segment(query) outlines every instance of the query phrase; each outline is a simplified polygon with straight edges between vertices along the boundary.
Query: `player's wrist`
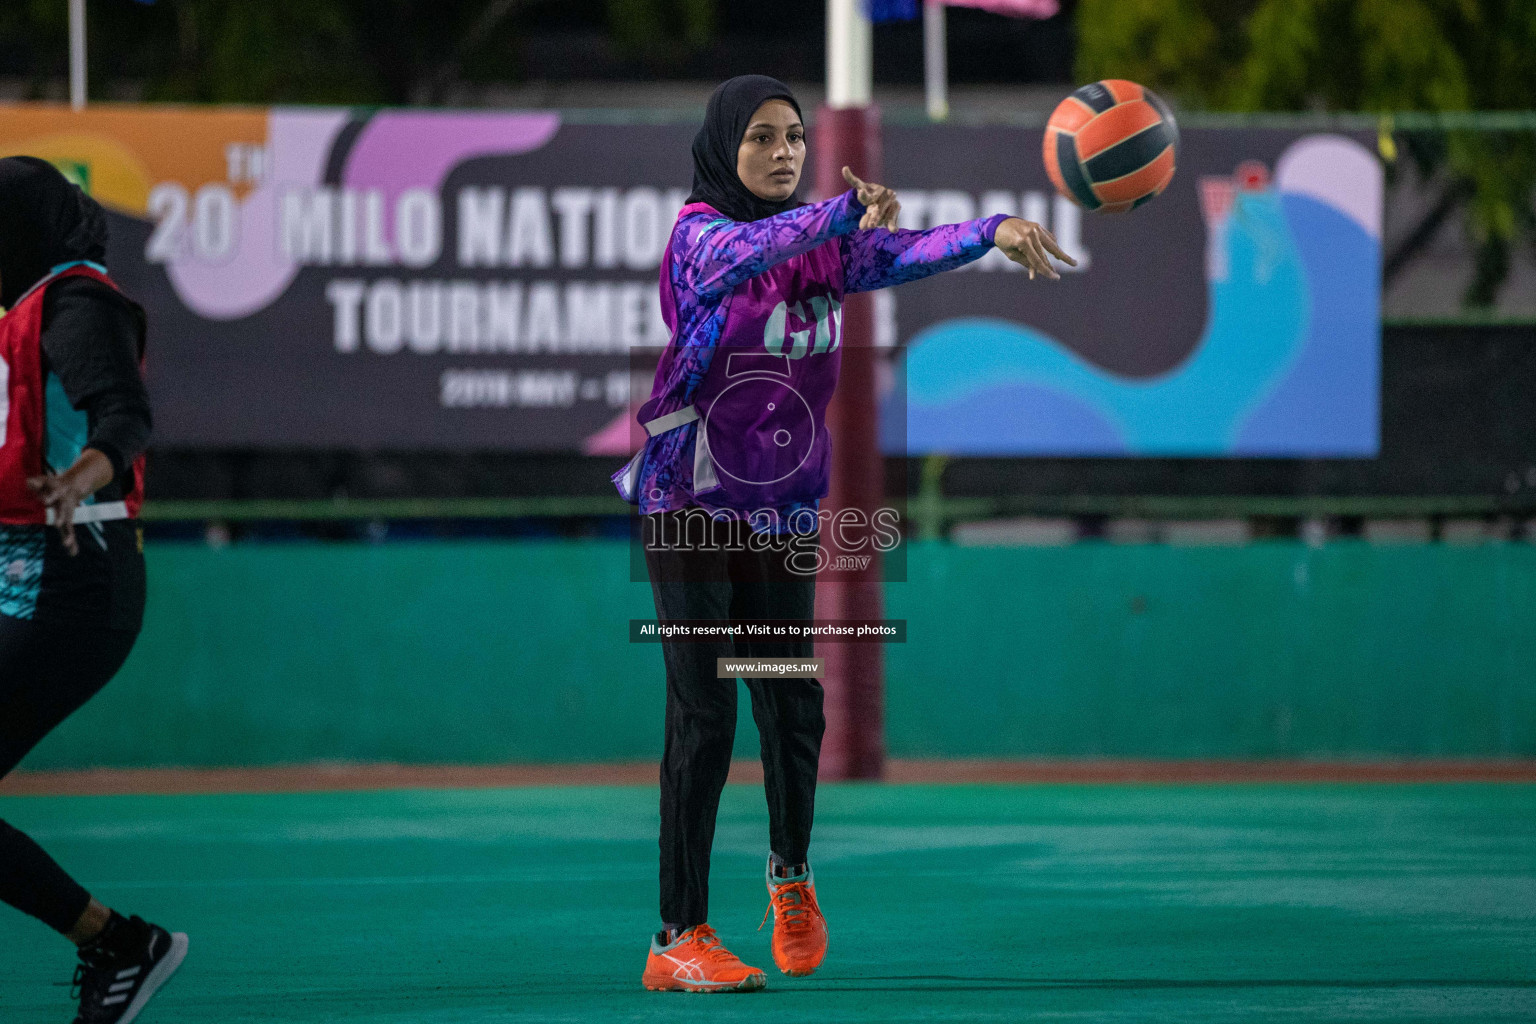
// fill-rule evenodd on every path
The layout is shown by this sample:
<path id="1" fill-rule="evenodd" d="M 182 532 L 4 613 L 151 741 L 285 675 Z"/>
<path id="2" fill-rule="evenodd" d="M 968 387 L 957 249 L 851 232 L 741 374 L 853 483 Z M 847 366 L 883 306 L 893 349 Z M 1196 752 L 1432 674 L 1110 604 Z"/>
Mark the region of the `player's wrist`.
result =
<path id="1" fill-rule="evenodd" d="M 983 225 L 983 236 L 994 245 L 999 246 L 1003 244 L 998 238 L 998 234 L 1003 225 L 1009 221 L 1019 219 L 1008 215 L 997 214 L 987 218 Z"/>
<path id="2" fill-rule="evenodd" d="M 1020 217 L 1005 217 L 997 223 L 993 231 L 993 244 L 1000 248 L 1012 248 L 1022 241 L 1021 234 L 1024 222 Z"/>
<path id="3" fill-rule="evenodd" d="M 59 478 L 61 484 L 67 489 L 67 493 L 78 501 L 91 495 L 111 481 L 115 473 L 111 459 L 104 453 L 94 448 L 85 448 L 77 459 Z"/>

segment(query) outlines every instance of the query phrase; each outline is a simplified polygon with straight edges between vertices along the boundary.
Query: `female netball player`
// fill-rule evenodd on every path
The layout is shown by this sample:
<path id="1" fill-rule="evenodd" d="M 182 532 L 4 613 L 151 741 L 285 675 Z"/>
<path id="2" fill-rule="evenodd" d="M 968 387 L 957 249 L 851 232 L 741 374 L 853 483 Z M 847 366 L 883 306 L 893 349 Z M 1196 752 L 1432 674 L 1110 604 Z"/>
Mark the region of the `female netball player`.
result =
<path id="1" fill-rule="evenodd" d="M 649 435 L 640 452 L 613 479 L 644 516 L 647 564 L 659 620 L 812 619 L 817 503 L 829 490 L 829 451 L 823 419 L 840 364 L 840 309 L 843 295 L 903 283 L 962 266 L 996 246 L 1031 272 L 1057 278 L 1047 254 L 1073 264 L 1042 226 L 1001 215 L 924 231 L 896 231 L 899 206 L 893 191 L 843 172 L 854 190 L 809 206 L 795 198 L 806 152 L 800 107 L 786 86 L 772 78 L 743 75 L 716 89 L 693 145 L 694 187 L 670 237 L 661 272 L 661 305 L 672 336 L 639 419 Z M 763 988 L 767 975 L 728 953 L 707 921 L 709 864 L 718 803 L 729 768 L 736 718 L 736 680 L 716 678 L 718 657 L 810 657 L 812 642 L 725 641 L 715 643 L 664 641 L 667 695 L 661 780 L 661 930 L 653 937 L 642 981 L 652 990 L 741 991 Z M 771 831 L 767 883 L 774 922 L 771 951 L 785 974 L 810 975 L 826 956 L 827 932 L 807 856 L 824 719 L 822 687 L 815 678 L 746 679 L 760 740 Z"/>
<path id="2" fill-rule="evenodd" d="M 107 225 L 103 210 L 42 159 L 0 158 L 0 377 L 0 778 L 9 772 L 46 734 L 99 691 L 124 663 L 139 633 L 146 592 L 141 536 L 134 522 L 141 500 L 143 452 L 151 430 L 150 408 L 139 368 L 145 337 L 144 313 L 115 289 L 103 266 Z M 26 835 L 0 820 L 0 899 L 60 932 L 77 945 L 78 1024 L 128 1024 L 183 960 L 188 938 L 103 907 Z"/>

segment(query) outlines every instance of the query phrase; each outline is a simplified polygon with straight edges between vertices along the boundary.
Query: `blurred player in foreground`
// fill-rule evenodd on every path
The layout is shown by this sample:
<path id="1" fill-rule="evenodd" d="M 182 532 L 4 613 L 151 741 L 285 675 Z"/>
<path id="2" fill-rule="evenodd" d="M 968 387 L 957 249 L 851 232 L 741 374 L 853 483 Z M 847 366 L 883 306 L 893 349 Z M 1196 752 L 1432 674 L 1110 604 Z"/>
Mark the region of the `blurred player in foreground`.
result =
<path id="1" fill-rule="evenodd" d="M 651 396 L 638 415 L 649 437 L 613 482 L 644 516 L 646 560 L 659 620 L 813 619 L 819 499 L 828 493 L 831 454 L 823 419 L 840 367 L 842 296 L 887 287 L 964 266 L 996 246 L 1031 272 L 1057 278 L 1047 253 L 1073 263 L 1044 228 L 1017 218 L 997 216 L 920 231 L 896 231 L 899 203 L 890 188 L 862 182 L 844 167 L 851 191 L 809 206 L 795 197 L 807 152 L 800 108 L 787 87 L 770 77 L 744 76 L 726 81 L 713 94 L 693 145 L 694 187 L 672 233 L 662 263 L 660 302 L 673 338 L 658 367 Z M 652 939 L 642 984 L 653 990 L 744 991 L 763 988 L 767 976 L 727 951 L 707 921 L 709 864 L 719 798 L 728 774 L 737 715 L 735 679 L 717 679 L 717 658 L 812 657 L 812 641 L 731 641 L 663 641 L 667 689 L 665 748 L 661 768 L 661 929 Z M 822 687 L 815 678 L 746 678 L 760 738 L 771 832 L 767 870 L 775 962 L 786 975 L 809 975 L 824 961 L 828 936 L 807 857 L 824 720 Z"/>
<path id="2" fill-rule="evenodd" d="M 146 328 L 142 309 L 120 294 L 104 271 L 107 220 L 102 208 L 42 159 L 15 157 L 0 160 L 0 351 L 0 777 L 10 772 L 45 735 L 98 692 L 118 672 L 138 637 L 146 599 L 142 535 L 134 521 L 142 496 L 142 455 L 151 430 L 150 406 L 140 372 Z M 0 820 L 0 899 L 50 926 L 78 945 L 79 1024 L 127 1024 L 183 961 L 188 938 L 103 907 L 27 836 Z"/>

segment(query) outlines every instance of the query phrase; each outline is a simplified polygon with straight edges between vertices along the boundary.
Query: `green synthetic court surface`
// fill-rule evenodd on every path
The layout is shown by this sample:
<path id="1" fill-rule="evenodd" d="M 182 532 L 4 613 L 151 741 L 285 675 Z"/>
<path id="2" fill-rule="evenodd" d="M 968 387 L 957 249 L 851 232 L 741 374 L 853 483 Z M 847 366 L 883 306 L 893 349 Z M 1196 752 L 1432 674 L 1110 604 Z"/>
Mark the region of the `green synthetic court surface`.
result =
<path id="1" fill-rule="evenodd" d="M 655 995 L 639 988 L 648 931 L 656 926 L 656 792 L 645 788 L 549 788 L 234 796 L 2 798 L 0 816 L 31 833 L 108 903 L 191 933 L 188 962 L 140 1019 L 148 1024 L 191 1022 L 792 1021 L 902 1021 L 906 1020 L 1524 1022 L 1536 1020 L 1536 785 L 971 786 L 824 786 L 812 857 L 833 940 L 825 968 L 812 979 L 786 979 L 771 968 L 768 931 L 754 932 L 764 909 L 765 808 L 760 788 L 729 786 L 722 806 L 713 873 L 712 921 L 735 952 L 771 971 L 767 992 L 724 996 Z M 37 923 L 6 910 L 0 918 L 0 1021 L 11 1024 L 69 1021 L 70 949 Z"/>

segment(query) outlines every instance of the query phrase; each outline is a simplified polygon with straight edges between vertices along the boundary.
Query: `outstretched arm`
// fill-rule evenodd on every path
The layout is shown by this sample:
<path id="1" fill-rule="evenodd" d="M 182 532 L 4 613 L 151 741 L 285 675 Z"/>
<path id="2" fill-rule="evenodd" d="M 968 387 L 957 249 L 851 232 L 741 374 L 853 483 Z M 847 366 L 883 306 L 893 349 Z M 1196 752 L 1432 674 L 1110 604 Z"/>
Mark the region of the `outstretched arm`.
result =
<path id="1" fill-rule="evenodd" d="M 846 165 L 841 172 L 852 189 L 842 195 L 754 222 L 738 222 L 701 213 L 687 219 L 675 229 L 683 235 L 680 241 L 674 233 L 674 258 L 680 284 L 707 300 L 726 294 L 745 281 L 832 238 L 859 229 L 871 229 L 881 225 L 894 232 L 900 205 L 892 191 L 884 186 L 859 180 Z"/>
<path id="2" fill-rule="evenodd" d="M 1047 251 L 1073 266 L 1076 261 L 1064 253 L 1045 229 L 1031 222 L 1004 215 L 941 226 L 924 231 L 858 231 L 844 241 L 845 291 L 849 293 L 875 290 L 915 280 L 957 268 L 978 259 L 996 244 L 1009 258 L 1027 267 L 1032 278 L 1037 270 L 1053 278 L 1058 277 L 1045 255 Z"/>
<path id="3" fill-rule="evenodd" d="M 843 259 L 846 293 L 876 290 L 916 280 L 962 266 L 979 258 L 992 248 L 995 229 L 1006 217 L 996 217 L 941 226 L 924 231 L 910 230 L 887 231 L 879 229 L 856 232 L 843 241 Z"/>
<path id="4" fill-rule="evenodd" d="M 699 212 L 683 219 L 676 228 L 674 258 L 679 278 L 677 283 L 707 301 L 732 291 L 742 283 L 803 252 L 856 229 L 866 211 L 853 189 L 835 197 L 756 221 L 740 222 Z"/>

